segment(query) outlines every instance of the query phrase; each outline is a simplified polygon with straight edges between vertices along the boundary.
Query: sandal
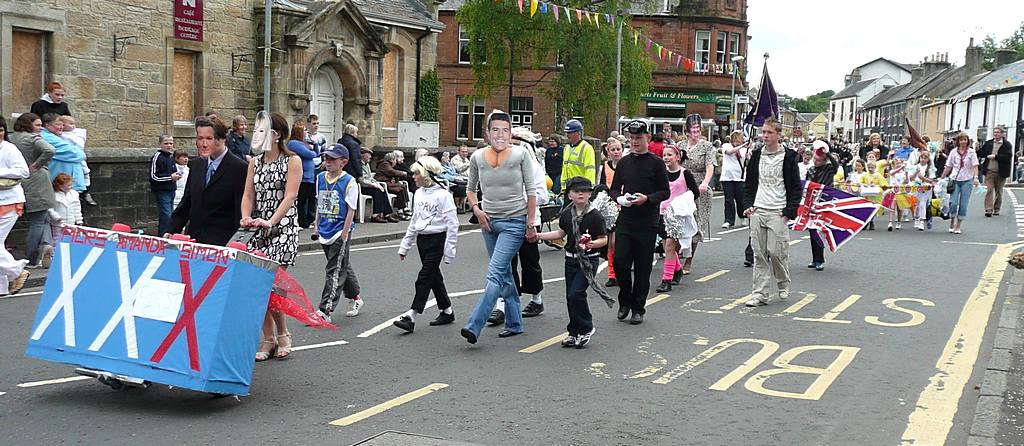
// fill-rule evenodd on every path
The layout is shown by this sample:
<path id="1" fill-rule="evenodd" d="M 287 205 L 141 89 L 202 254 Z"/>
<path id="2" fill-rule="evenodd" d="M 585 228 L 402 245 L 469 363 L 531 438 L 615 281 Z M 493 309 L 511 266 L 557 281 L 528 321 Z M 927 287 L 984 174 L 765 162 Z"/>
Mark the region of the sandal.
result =
<path id="1" fill-rule="evenodd" d="M 22 290 L 28 278 L 31 274 L 31 272 L 27 270 L 23 269 L 21 273 L 17 277 L 9 286 L 9 294 L 12 295 L 16 294 Z"/>
<path id="2" fill-rule="evenodd" d="M 273 355 L 277 352 L 278 348 L 277 344 L 276 339 L 272 337 L 269 337 L 260 342 L 260 350 L 256 352 L 255 357 L 255 361 L 258 362 L 266 361 Z M 261 349 L 265 346 L 272 346 L 269 350 L 265 351 Z"/>
<path id="3" fill-rule="evenodd" d="M 276 353 L 275 357 L 278 359 L 284 359 L 290 356 L 292 348 L 291 335 L 290 332 L 288 332 L 277 334 L 277 342 Z M 282 338 L 287 338 L 287 341 L 283 346 L 281 342 Z"/>

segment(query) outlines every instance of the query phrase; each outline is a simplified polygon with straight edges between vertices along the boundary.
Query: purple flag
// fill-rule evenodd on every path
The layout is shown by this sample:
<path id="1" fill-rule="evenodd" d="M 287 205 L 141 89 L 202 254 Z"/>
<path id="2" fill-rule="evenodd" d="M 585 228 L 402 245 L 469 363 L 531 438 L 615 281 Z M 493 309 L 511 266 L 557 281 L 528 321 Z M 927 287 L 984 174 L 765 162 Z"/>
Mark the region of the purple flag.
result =
<path id="1" fill-rule="evenodd" d="M 779 116 L 778 97 L 771 80 L 767 68 L 765 64 L 757 101 L 755 106 L 745 118 L 744 123 L 756 127 L 761 127 L 769 117 L 775 117 L 777 120 Z"/>

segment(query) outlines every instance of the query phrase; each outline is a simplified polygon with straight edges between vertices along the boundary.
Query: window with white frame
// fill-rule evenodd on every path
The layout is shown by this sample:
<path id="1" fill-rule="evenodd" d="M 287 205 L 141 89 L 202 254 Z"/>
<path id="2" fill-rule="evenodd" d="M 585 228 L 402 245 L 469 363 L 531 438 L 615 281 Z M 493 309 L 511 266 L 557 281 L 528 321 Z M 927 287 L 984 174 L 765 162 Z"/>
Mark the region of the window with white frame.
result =
<path id="1" fill-rule="evenodd" d="M 739 55 L 740 34 L 736 33 L 729 33 L 729 55 L 730 61 L 734 58 Z"/>
<path id="2" fill-rule="evenodd" d="M 512 125 L 526 127 L 532 130 L 533 110 L 533 97 L 512 97 L 512 106 L 510 111 L 510 115 L 512 120 Z"/>
<path id="3" fill-rule="evenodd" d="M 672 4 L 672 0 L 663 0 L 663 4 L 662 11 L 664 13 L 669 13 L 671 12 Z"/>
<path id="4" fill-rule="evenodd" d="M 717 32 L 716 51 L 716 63 L 719 65 L 726 65 L 726 58 L 727 40 L 728 32 Z"/>
<path id="5" fill-rule="evenodd" d="M 465 96 L 457 96 L 457 139 L 469 140 L 470 116 L 470 110 L 469 99 Z"/>
<path id="6" fill-rule="evenodd" d="M 710 49 L 711 31 L 696 31 L 695 48 L 695 61 L 702 63 L 710 63 Z"/>
<path id="7" fill-rule="evenodd" d="M 459 48 L 458 63 L 463 64 L 467 64 L 471 63 L 471 59 L 469 45 L 469 40 L 464 30 L 460 25 L 459 30 Z"/>
<path id="8" fill-rule="evenodd" d="M 484 128 L 486 123 L 485 108 L 485 103 L 484 99 L 475 99 L 473 106 L 474 133 L 473 138 L 478 139 L 484 139 L 486 134 Z"/>

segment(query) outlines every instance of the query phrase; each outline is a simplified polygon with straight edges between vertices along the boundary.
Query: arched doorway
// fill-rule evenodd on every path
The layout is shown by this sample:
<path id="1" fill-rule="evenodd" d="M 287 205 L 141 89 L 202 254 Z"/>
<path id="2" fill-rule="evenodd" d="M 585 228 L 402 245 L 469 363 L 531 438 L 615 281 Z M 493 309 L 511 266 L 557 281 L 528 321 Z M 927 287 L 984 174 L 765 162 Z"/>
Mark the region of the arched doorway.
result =
<path id="1" fill-rule="evenodd" d="M 315 75 L 311 85 L 310 102 L 310 113 L 318 116 L 320 120 L 319 132 L 325 136 L 328 142 L 335 142 L 341 135 L 339 120 L 343 115 L 343 97 L 340 79 L 333 68 L 325 64 L 320 67 Z"/>

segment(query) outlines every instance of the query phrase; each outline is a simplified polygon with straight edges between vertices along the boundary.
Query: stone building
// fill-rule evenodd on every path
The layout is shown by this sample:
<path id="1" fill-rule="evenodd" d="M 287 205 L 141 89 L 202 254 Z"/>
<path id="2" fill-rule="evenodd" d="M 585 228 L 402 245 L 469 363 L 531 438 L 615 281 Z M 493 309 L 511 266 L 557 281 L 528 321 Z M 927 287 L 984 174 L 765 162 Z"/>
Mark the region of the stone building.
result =
<path id="1" fill-rule="evenodd" d="M 146 164 L 162 133 L 176 136 L 176 148 L 193 149 L 193 118 L 212 109 L 228 122 L 238 113 L 252 119 L 263 106 L 263 2 L 259 0 L 102 0 L 83 2 L 0 0 L 0 114 L 9 119 L 27 111 L 50 79 L 63 82 L 72 114 L 89 135 L 86 151 L 95 165 L 93 194 L 102 206 L 87 209 L 86 223 L 102 227 L 116 220 L 138 227 L 154 227 L 155 213 L 148 191 Z M 272 11 L 271 111 L 283 112 L 291 122 L 315 113 L 321 116 L 322 129 L 332 141 L 340 137 L 345 122 L 359 125 L 364 145 L 370 147 L 394 141 L 398 121 L 413 119 L 417 78 L 434 67 L 437 36 L 444 26 L 436 19 L 438 0 L 274 0 Z"/>
<path id="2" fill-rule="evenodd" d="M 655 10 L 649 11 L 638 2 L 630 12 L 633 25 L 655 41 L 696 61 L 724 67 L 704 74 L 696 74 L 679 69 L 672 61 L 659 61 L 653 73 L 653 91 L 642 98 L 641 116 L 674 120 L 699 112 L 704 118 L 717 120 L 721 134 L 726 135 L 733 75 L 725 68 L 735 56 L 747 55 L 747 2 L 743 0 L 663 0 L 657 2 Z M 446 27 L 438 38 L 437 65 L 442 87 L 440 110 L 440 141 L 443 146 L 464 142 L 474 144 L 481 140 L 484 116 L 493 108 L 509 108 L 508 88 L 501 88 L 488 98 L 474 98 L 474 81 L 469 59 L 468 42 L 461 33 L 455 12 L 464 4 L 465 0 L 447 0 L 440 6 L 439 19 Z M 542 92 L 550 83 L 550 73 L 559 69 L 552 60 L 550 66 L 523 70 L 516 75 L 511 111 L 514 122 L 545 134 L 559 131 L 567 117 L 557 115 L 555 101 Z M 614 110 L 609 110 L 603 123 L 585 123 L 586 134 L 602 138 L 615 124 Z M 736 93 L 746 91 L 746 81 L 740 76 L 736 80 Z M 624 44 L 633 44 L 630 36 L 624 36 Z"/>

